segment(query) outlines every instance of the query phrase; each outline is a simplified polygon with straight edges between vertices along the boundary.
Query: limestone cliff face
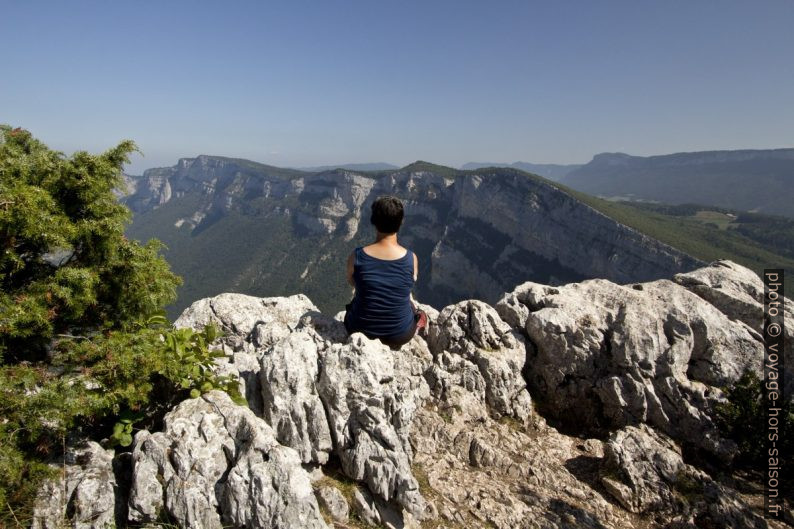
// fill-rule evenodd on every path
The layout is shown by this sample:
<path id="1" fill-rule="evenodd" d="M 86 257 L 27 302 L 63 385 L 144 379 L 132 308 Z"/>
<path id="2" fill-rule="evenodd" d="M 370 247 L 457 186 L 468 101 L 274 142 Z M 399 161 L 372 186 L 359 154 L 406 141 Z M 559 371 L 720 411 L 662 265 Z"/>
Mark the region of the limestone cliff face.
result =
<path id="1" fill-rule="evenodd" d="M 180 211 L 173 225 L 162 225 L 134 235 L 141 238 L 157 237 L 168 241 L 168 231 L 187 226 L 194 231 L 189 244 L 200 248 L 202 231 L 213 225 L 233 222 L 228 218 L 231 212 L 254 219 L 278 215 L 291 225 L 286 240 L 313 238 L 317 255 L 295 257 L 302 262 L 292 262 L 289 255 L 277 264 L 262 263 L 262 268 L 291 267 L 307 270 L 300 278 L 300 289 L 315 297 L 329 276 L 312 274 L 313 264 L 326 260 L 342 263 L 355 243 L 371 238 L 369 207 L 378 195 L 394 194 L 406 203 L 406 218 L 400 239 L 417 253 L 420 261 L 420 280 L 415 294 L 436 307 L 473 297 L 493 304 L 503 292 L 526 280 L 555 284 L 595 277 L 624 282 L 669 277 L 702 264 L 698 260 L 612 220 L 541 178 L 508 168 L 458 171 L 421 162 L 393 172 L 359 173 L 342 169 L 320 173 L 307 173 L 270 167 L 239 160 L 204 156 L 182 160 L 174 167 L 147 171 L 126 201 L 140 219 L 155 209 Z M 251 290 L 263 292 L 268 278 L 253 279 Z M 178 199 L 190 197 L 192 206 L 186 212 Z M 172 263 L 177 272 L 191 278 L 180 262 Z M 224 251 L 216 240 L 212 252 Z M 224 273 L 232 277 L 239 271 L 224 269 Z M 329 307 L 323 298 L 319 305 Z M 225 232 L 234 232 L 232 225 Z"/>
<path id="2" fill-rule="evenodd" d="M 522 265 L 550 266 L 559 276 L 558 281 L 571 280 L 571 276 L 600 277 L 619 282 L 638 281 L 666 276 L 672 270 L 692 269 L 699 262 L 692 258 L 609 218 L 546 182 L 528 178 L 519 173 L 493 173 L 463 175 L 456 182 L 452 205 L 458 214 L 452 229 L 468 231 L 471 224 L 482 227 L 482 231 L 473 228 L 471 236 L 500 266 L 488 274 L 504 290 L 505 285 L 500 276 L 517 277 Z M 441 273 L 434 280 L 439 284 L 450 276 Z M 527 253 L 531 255 L 530 263 L 525 263 L 521 256 Z M 494 292 L 489 292 L 485 299 L 492 300 Z M 443 238 L 440 244 L 447 244 Z"/>
<path id="3" fill-rule="evenodd" d="M 721 387 L 736 380 L 744 369 L 759 370 L 764 347 L 757 328 L 762 317 L 758 278 L 748 270 L 725 260 L 667 280 L 622 285 L 599 279 L 557 287 L 527 282 L 503 296 L 495 308 L 477 300 L 465 300 L 436 311 L 428 307 L 429 328 L 396 351 L 358 333 L 348 336 L 338 318 L 322 314 L 305 295 L 265 298 L 228 293 L 194 302 L 174 324 L 197 329 L 213 321 L 226 333 L 211 346 L 223 352 L 214 369 L 237 378 L 249 406 L 236 406 L 224 392 L 212 391 L 180 403 L 165 416 L 162 432 L 136 432 L 132 453 L 113 454 L 94 443 L 70 449 L 60 480 L 48 483 L 40 494 L 33 528 L 57 527 L 65 515 L 75 527 L 103 527 L 110 522 L 151 524 L 163 519 L 183 528 L 339 528 L 367 526 L 391 528 L 688 528 L 706 527 L 763 528 L 761 494 L 739 490 L 722 475 L 737 446 L 714 426 L 714 407 L 726 398 Z M 693 447 L 717 456 L 724 468 L 697 467 L 699 460 L 681 455 Z M 794 379 L 794 362 L 786 358 L 788 380 Z M 567 435 L 549 425 L 568 422 Z M 790 353 L 794 332 L 790 329 L 785 341 Z M 792 526 L 790 514 L 775 527 Z M 786 304 L 787 318 L 794 318 L 794 305 Z"/>

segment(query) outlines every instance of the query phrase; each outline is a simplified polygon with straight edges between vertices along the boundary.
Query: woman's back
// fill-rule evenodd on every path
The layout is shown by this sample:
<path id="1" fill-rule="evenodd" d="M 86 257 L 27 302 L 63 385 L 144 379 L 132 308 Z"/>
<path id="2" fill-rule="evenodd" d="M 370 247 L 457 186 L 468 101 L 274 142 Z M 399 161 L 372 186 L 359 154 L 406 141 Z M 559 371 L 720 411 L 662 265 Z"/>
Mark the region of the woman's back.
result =
<path id="1" fill-rule="evenodd" d="M 370 255 L 361 247 L 357 247 L 354 252 L 353 273 L 356 288 L 355 295 L 345 319 L 345 324 L 350 332 L 362 332 L 373 337 L 391 337 L 403 334 L 414 326 L 414 313 L 409 296 L 414 285 L 414 254 L 408 249 L 402 257 L 395 259 L 384 259 Z"/>

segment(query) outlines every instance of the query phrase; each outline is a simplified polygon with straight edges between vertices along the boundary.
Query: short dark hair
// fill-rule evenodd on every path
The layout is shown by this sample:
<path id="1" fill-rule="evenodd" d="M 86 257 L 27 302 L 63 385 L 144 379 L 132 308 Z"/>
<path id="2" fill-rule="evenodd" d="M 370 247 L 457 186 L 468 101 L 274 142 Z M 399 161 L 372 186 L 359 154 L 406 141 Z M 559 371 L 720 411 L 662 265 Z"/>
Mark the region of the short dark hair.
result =
<path id="1" fill-rule="evenodd" d="M 393 196 L 379 196 L 372 205 L 372 212 L 370 220 L 379 232 L 388 234 L 395 233 L 398 231 L 402 223 L 404 215 L 404 208 L 402 202 L 397 198 Z"/>

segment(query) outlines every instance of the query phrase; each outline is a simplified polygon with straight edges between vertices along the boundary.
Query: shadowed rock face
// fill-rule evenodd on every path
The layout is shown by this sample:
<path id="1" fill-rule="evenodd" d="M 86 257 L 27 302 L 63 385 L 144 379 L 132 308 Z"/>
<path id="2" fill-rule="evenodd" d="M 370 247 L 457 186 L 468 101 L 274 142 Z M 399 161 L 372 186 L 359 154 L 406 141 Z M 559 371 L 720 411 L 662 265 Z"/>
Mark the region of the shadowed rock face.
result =
<path id="1" fill-rule="evenodd" d="M 174 167 L 148 170 L 124 200 L 137 214 L 128 234 L 143 241 L 153 237 L 168 242 L 171 266 L 187 280 L 183 291 L 214 293 L 226 290 L 272 293 L 284 280 L 311 297 L 324 311 L 339 310 L 346 301 L 329 294 L 329 276 L 323 263 L 338 263 L 338 283 L 344 285 L 343 263 L 354 247 L 374 234 L 369 221 L 371 204 L 379 195 L 392 194 L 404 200 L 406 218 L 400 233 L 401 241 L 416 253 L 421 264 L 416 297 L 438 308 L 469 298 L 495 303 L 504 292 L 527 279 L 551 285 L 596 277 L 622 282 L 651 280 L 691 270 L 704 263 L 607 217 L 539 177 L 505 167 L 463 172 L 421 163 L 398 170 L 373 173 L 338 170 L 312 174 L 294 172 L 238 160 L 204 156 L 193 159 L 183 159 Z M 236 248 L 233 240 L 258 240 L 250 234 L 252 222 L 258 229 L 281 232 L 278 245 L 287 255 L 269 251 L 269 241 L 260 242 L 262 248 Z M 233 254 L 252 255 L 215 263 L 212 256 L 234 246 Z M 216 291 L 202 290 L 198 276 L 209 273 L 218 284 Z M 222 277 L 195 264 L 209 262 L 225 271 Z M 180 300 L 180 311 L 194 300 Z M 303 240 L 314 241 L 310 248 L 298 244 Z M 230 234 L 213 240 L 215 232 Z"/>
<path id="2" fill-rule="evenodd" d="M 736 380 L 744 368 L 756 365 L 760 337 L 749 323 L 753 279 L 732 262 L 717 262 L 686 277 L 623 286 L 599 279 L 558 287 L 529 283 L 504 296 L 495 309 L 482 301 L 467 300 L 436 311 L 428 308 L 429 330 L 395 351 L 360 334 L 347 335 L 340 321 L 321 314 L 306 296 L 263 298 L 228 293 L 195 302 L 174 325 L 198 328 L 213 320 L 227 333 L 212 346 L 226 353 L 216 366 L 220 373 L 237 375 L 250 407 L 235 406 L 225 394 L 215 391 L 182 402 L 166 416 L 163 432 L 139 432 L 134 439 L 128 496 L 109 501 L 99 516 L 112 517 L 111 508 L 127 507 L 131 521 L 148 522 L 164 515 L 181 527 L 344 527 L 350 515 L 379 527 L 615 528 L 676 527 L 764 527 L 744 496 L 680 457 L 683 444 L 729 458 L 736 447 L 713 427 L 713 405 L 723 397 L 718 386 Z M 568 418 L 580 435 L 564 435 L 548 425 L 534 404 L 557 421 Z M 67 473 L 74 484 L 95 470 L 92 465 L 74 464 Z M 42 499 L 37 522 L 44 528 L 56 511 Z M 746 299 L 742 310 L 729 310 L 731 296 Z M 586 437 L 594 428 L 607 432 L 606 441 Z M 680 283 L 697 284 L 698 294 Z M 111 456 L 96 460 L 110 466 Z"/>
<path id="3" fill-rule="evenodd" d="M 606 489 L 628 510 L 640 513 L 666 511 L 673 519 L 673 526 L 684 527 L 707 526 L 755 529 L 765 528 L 768 524 L 760 517 L 747 511 L 741 499 L 735 491 L 716 482 L 709 475 L 683 462 L 678 446 L 664 435 L 643 424 L 638 427 L 628 426 L 612 434 L 606 444 L 601 480 Z"/>

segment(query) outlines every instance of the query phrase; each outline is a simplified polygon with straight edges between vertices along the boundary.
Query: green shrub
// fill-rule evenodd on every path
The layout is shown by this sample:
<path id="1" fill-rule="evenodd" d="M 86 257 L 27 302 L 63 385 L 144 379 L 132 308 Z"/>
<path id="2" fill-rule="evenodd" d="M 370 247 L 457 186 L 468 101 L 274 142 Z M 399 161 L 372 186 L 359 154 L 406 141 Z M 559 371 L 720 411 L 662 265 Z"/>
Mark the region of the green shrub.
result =
<path id="1" fill-rule="evenodd" d="M 738 444 L 739 452 L 735 462 L 737 466 L 761 470 L 766 467 L 768 456 L 767 450 L 768 434 L 766 408 L 764 401 L 765 394 L 762 381 L 751 371 L 747 370 L 735 383 L 726 389 L 727 402 L 716 407 L 716 422 L 723 436 L 733 440 Z M 780 406 L 778 438 L 776 446 L 785 467 L 789 469 L 794 461 L 794 402 L 790 398 L 788 403 Z"/>
<path id="2" fill-rule="evenodd" d="M 163 316 L 163 307 L 174 299 L 181 279 L 172 273 L 167 262 L 158 254 L 163 245 L 155 239 L 143 245 L 122 235 L 132 214 L 117 201 L 113 191 L 122 185 L 121 167 L 136 146 L 128 140 L 98 156 L 79 151 L 70 157 L 51 150 L 26 131 L 0 125 L 0 527 L 29 523 L 33 498 L 42 479 L 54 473 L 46 463 L 58 460 L 69 438 L 108 439 L 108 444 L 129 445 L 136 427 L 155 427 L 165 411 L 181 399 L 216 388 L 227 390 L 241 403 L 236 379 L 215 376 L 210 367 L 218 353 L 207 349 L 218 333 L 213 325 L 199 332 L 173 328 Z"/>

